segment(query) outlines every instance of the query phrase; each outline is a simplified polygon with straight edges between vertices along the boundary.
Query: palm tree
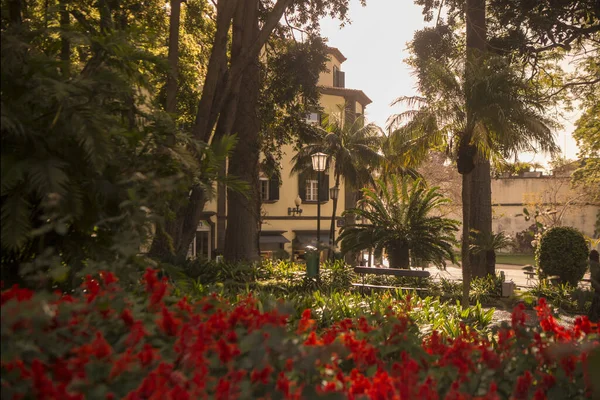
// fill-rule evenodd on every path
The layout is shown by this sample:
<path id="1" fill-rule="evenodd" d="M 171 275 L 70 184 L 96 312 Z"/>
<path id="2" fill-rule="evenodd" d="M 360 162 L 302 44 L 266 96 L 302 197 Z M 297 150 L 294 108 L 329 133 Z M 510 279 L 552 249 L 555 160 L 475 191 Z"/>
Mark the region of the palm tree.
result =
<path id="1" fill-rule="evenodd" d="M 436 88 L 427 92 L 427 97 L 401 97 L 395 102 L 407 104 L 411 109 L 392 117 L 389 121 L 392 132 L 388 141 L 393 150 L 387 150 L 415 166 L 431 148 L 444 149 L 448 155 L 456 160 L 460 174 L 469 174 L 474 168 L 473 157 L 477 157 L 482 162 L 500 163 L 520 152 L 540 150 L 552 153 L 557 149 L 551 128 L 555 125 L 553 121 L 543 116 L 543 105 L 532 96 L 528 86 L 505 61 L 497 57 L 489 56 L 483 60 L 480 66 L 472 66 L 468 89 L 461 73 L 463 66 L 452 66 L 442 63 L 430 62 L 427 69 L 428 88 Z M 463 206 L 467 202 L 475 210 L 479 209 L 478 202 L 485 201 L 474 191 L 469 195 L 463 194 Z M 481 212 L 472 212 L 469 223 L 476 229 L 485 232 L 490 230 L 477 225 L 477 219 L 488 219 L 491 226 L 491 216 L 480 216 Z M 483 174 L 478 181 L 480 191 L 491 193 L 491 174 Z M 465 98 L 470 98 L 472 121 L 468 126 Z M 478 265 L 474 275 L 484 275 L 488 272 L 484 262 Z M 471 131 L 469 143 L 465 144 L 466 131 Z"/>
<path id="2" fill-rule="evenodd" d="M 325 116 L 321 125 L 317 129 L 307 145 L 303 146 L 293 158 L 294 166 L 291 173 L 300 173 L 312 169 L 311 155 L 318 152 L 328 154 L 328 166 L 334 160 L 334 176 L 335 186 L 339 188 L 340 180 L 343 177 L 346 187 L 357 189 L 364 185 L 373 183 L 372 169 L 381 165 L 383 157 L 380 153 L 382 135 L 379 127 L 372 123 L 365 125 L 364 117 L 359 117 L 350 123 L 348 119 Z M 330 241 L 332 245 L 335 231 L 335 221 L 338 201 L 336 197 L 333 201 L 333 207 L 330 231 Z M 344 107 L 340 107 L 340 115 L 344 115 Z"/>
<path id="3" fill-rule="evenodd" d="M 515 244 L 513 240 L 503 232 L 487 234 L 475 230 L 471 230 L 470 251 L 474 254 L 482 253 L 484 255 L 489 274 L 492 275 L 495 273 L 496 257 L 496 251 L 506 248 L 514 247 Z"/>
<path id="4" fill-rule="evenodd" d="M 437 210 L 451 201 L 442 195 L 437 187 L 428 188 L 422 179 L 414 179 L 407 177 L 390 176 L 387 184 L 383 179 L 376 180 L 376 190 L 368 188 L 362 189 L 363 196 L 357 207 L 345 212 L 357 217 L 357 220 L 366 221 L 343 227 L 339 240 L 342 244 L 342 252 L 359 251 L 373 248 L 375 257 L 381 257 L 382 253 L 386 252 L 391 266 L 398 268 L 409 268 L 410 257 L 443 266 L 448 259 L 454 262 L 453 246 L 457 244 L 455 233 L 458 229 L 458 221 L 432 214 L 433 210 Z"/>

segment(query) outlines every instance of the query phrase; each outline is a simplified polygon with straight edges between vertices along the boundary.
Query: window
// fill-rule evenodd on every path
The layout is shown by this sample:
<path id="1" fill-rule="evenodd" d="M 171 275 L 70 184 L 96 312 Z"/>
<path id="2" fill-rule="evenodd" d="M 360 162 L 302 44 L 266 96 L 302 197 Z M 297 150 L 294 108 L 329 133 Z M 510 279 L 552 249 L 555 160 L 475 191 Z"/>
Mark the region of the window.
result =
<path id="1" fill-rule="evenodd" d="M 316 113 L 311 113 L 307 114 L 306 122 L 309 124 L 314 125 L 318 125 L 320 121 L 319 121 L 320 119 L 319 114 L 315 112 Z"/>
<path id="2" fill-rule="evenodd" d="M 344 88 L 345 86 L 345 73 L 341 71 L 336 67 L 338 66 L 334 66 L 333 69 L 333 86 L 336 87 Z"/>
<path id="3" fill-rule="evenodd" d="M 269 180 L 266 178 L 260 178 L 260 197 L 262 201 L 266 201 L 270 200 L 269 197 L 269 192 L 270 194 L 269 187 Z"/>
<path id="4" fill-rule="evenodd" d="M 274 175 L 270 178 L 263 176 L 259 176 L 259 187 L 260 191 L 259 193 L 261 202 L 274 202 L 279 200 L 279 179 L 277 175 Z"/>
<path id="5" fill-rule="evenodd" d="M 307 179 L 306 182 L 306 201 L 318 201 L 318 182 L 317 180 L 313 180 Z"/>

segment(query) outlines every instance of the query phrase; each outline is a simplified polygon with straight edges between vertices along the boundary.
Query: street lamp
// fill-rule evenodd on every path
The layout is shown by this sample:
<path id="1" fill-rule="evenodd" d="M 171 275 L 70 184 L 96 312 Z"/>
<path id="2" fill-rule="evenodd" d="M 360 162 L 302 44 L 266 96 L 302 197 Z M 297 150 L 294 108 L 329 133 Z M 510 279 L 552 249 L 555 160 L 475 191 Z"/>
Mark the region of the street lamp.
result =
<path id="1" fill-rule="evenodd" d="M 334 204 L 334 210 L 335 208 L 335 204 L 337 204 L 337 198 L 338 200 L 340 190 L 338 185 L 337 184 L 329 189 L 330 197 L 333 200 Z M 332 224 L 334 224 L 331 234 L 332 235 L 331 240 L 331 247 L 330 252 L 332 260 L 334 258 L 334 254 L 335 234 L 335 222 L 336 221 L 332 220 Z M 335 215 L 333 215 L 332 218 L 335 218 Z"/>
<path id="2" fill-rule="evenodd" d="M 294 202 L 296 207 L 294 208 L 288 207 L 288 216 L 292 215 L 296 216 L 297 215 L 301 215 L 301 214 L 303 210 L 299 208 L 302 201 L 299 195 L 298 195 L 295 200 Z"/>
<path id="3" fill-rule="evenodd" d="M 317 249 L 320 245 L 320 221 L 321 217 L 320 202 L 319 193 L 320 195 L 321 177 L 321 172 L 325 170 L 326 168 L 327 155 L 318 151 L 317 153 L 311 155 L 312 161 L 313 170 L 317 172 Z"/>

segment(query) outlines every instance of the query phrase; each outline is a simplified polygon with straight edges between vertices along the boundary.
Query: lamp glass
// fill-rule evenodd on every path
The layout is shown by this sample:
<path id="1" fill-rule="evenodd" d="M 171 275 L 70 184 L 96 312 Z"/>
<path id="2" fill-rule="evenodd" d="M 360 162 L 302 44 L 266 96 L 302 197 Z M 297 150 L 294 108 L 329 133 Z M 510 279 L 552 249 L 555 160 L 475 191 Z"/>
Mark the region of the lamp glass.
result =
<path id="1" fill-rule="evenodd" d="M 333 187 L 332 187 L 329 189 L 330 193 L 330 197 L 335 200 L 336 199 L 338 198 L 340 189 L 339 188 L 337 185 Z"/>
<path id="2" fill-rule="evenodd" d="M 311 155 L 312 159 L 313 170 L 319 172 L 323 172 L 326 168 L 327 154 L 319 152 Z"/>
<path id="3" fill-rule="evenodd" d="M 299 207 L 302 202 L 302 201 L 299 195 L 298 195 L 295 200 L 294 202 L 297 208 L 298 207 Z"/>

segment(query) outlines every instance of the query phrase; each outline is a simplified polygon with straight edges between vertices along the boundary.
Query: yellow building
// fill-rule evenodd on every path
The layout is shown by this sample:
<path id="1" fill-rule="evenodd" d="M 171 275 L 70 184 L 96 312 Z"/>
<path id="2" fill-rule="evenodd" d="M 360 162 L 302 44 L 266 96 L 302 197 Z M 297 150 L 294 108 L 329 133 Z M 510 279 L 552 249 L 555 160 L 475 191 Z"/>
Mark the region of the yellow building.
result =
<path id="1" fill-rule="evenodd" d="M 333 206 L 333 202 L 329 197 L 329 188 L 334 185 L 333 178 L 333 165 L 321 175 L 321 192 L 317 190 L 316 174 L 300 175 L 291 173 L 294 153 L 292 145 L 287 145 L 282 150 L 283 156 L 281 162 L 281 184 L 275 179 L 269 179 L 265 174 L 260 176 L 262 208 L 260 247 L 261 253 L 265 256 L 285 256 L 283 251 L 290 255 L 297 249 L 302 249 L 307 245 L 316 243 L 317 231 L 317 203 L 321 203 L 321 242 L 328 242 Z M 372 102 L 362 90 L 345 88 L 345 75 L 341 68 L 342 63 L 347 60 L 337 48 L 329 48 L 329 57 L 326 65 L 327 69 L 319 78 L 320 104 L 324 113 L 346 120 L 348 112 L 352 118 L 364 115 L 365 107 Z M 225 217 L 217 217 L 217 209 L 224 209 L 225 205 L 222 198 L 220 205 L 218 199 L 207 205 L 205 212 L 205 218 L 199 225 L 196 237 L 191 246 L 189 255 L 195 257 L 214 258 L 215 249 L 222 249 L 224 237 Z M 346 208 L 346 189 L 342 178 L 337 208 L 336 238 L 343 221 L 339 217 Z M 319 123 L 322 117 L 316 113 L 311 113 L 307 118 L 310 123 Z M 295 212 L 298 196 L 300 199 L 298 207 L 302 212 Z"/>

